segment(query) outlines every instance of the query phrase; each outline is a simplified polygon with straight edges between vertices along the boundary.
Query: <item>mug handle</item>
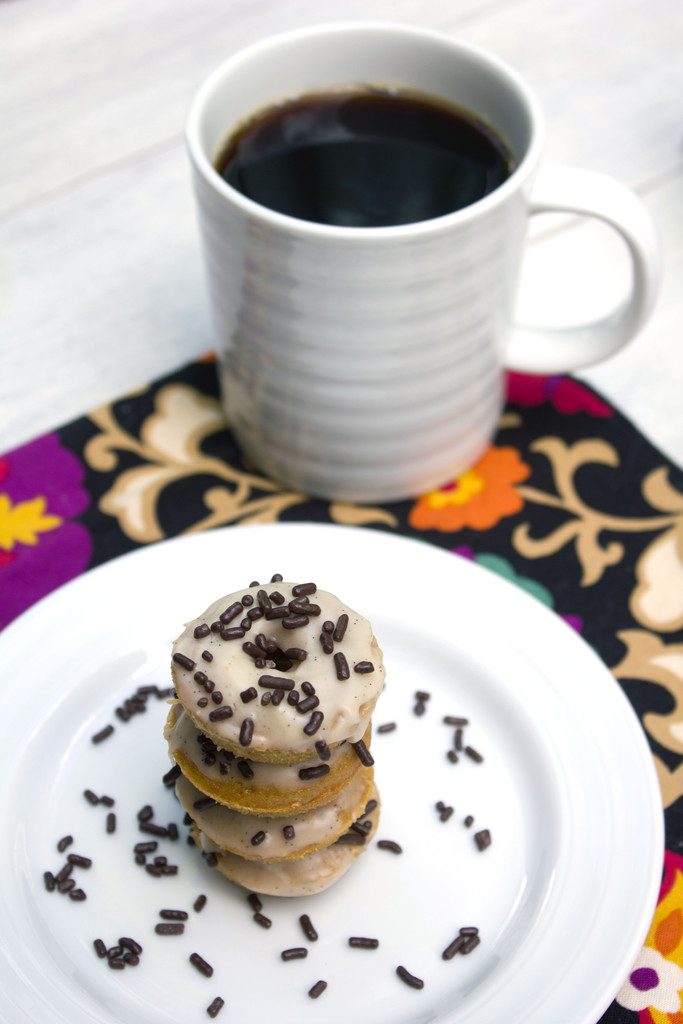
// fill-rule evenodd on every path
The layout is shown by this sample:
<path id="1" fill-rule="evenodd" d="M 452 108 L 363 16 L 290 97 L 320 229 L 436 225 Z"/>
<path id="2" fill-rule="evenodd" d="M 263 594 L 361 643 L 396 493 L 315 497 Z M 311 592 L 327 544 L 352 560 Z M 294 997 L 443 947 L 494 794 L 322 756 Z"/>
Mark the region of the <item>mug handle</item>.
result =
<path id="1" fill-rule="evenodd" d="M 530 213 L 566 212 L 599 218 L 617 231 L 623 238 L 629 250 L 632 264 L 632 283 L 630 294 L 608 315 L 592 322 L 566 327 L 532 327 L 515 325 L 504 362 L 508 368 L 527 373 L 542 374 L 565 372 L 596 363 L 614 354 L 631 340 L 648 317 L 654 303 L 660 279 L 659 248 L 653 222 L 644 204 L 630 189 L 609 176 L 561 165 L 549 165 L 541 169 L 531 194 Z"/>

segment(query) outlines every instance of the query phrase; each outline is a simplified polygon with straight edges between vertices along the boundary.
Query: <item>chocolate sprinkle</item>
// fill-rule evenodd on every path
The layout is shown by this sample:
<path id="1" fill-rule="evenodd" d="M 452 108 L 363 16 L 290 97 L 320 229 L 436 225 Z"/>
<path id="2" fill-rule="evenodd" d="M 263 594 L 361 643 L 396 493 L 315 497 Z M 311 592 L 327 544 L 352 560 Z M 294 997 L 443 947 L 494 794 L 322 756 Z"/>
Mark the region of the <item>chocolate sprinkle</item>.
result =
<path id="1" fill-rule="evenodd" d="M 284 690 L 274 690 L 272 694 L 271 704 L 276 707 L 281 703 L 284 697 Z"/>
<path id="2" fill-rule="evenodd" d="M 92 744 L 99 744 L 113 734 L 114 730 L 114 726 L 110 724 L 102 729 L 91 737 Z"/>
<path id="3" fill-rule="evenodd" d="M 227 706 L 220 707 L 210 712 L 209 716 L 209 720 L 213 722 L 225 720 L 231 718 L 233 715 L 232 707 Z"/>
<path id="4" fill-rule="evenodd" d="M 252 846 L 257 846 L 261 844 L 266 838 L 266 831 L 260 830 L 252 836 L 250 841 Z"/>
<path id="5" fill-rule="evenodd" d="M 309 736 L 314 735 L 320 727 L 324 718 L 324 714 L 319 711 L 314 711 L 308 722 L 304 727 L 303 732 Z M 298 705 L 298 710 L 301 711 L 302 705 L 307 702 L 305 700 Z M 327 758 L 321 758 L 324 760 L 329 759 L 329 750 Z M 318 700 L 316 698 L 307 698 L 307 700 L 312 699 Z"/>
<path id="6" fill-rule="evenodd" d="M 273 583 L 278 583 L 283 581 L 283 577 L 282 574 L 276 573 L 271 578 L 270 582 Z"/>
<path id="7" fill-rule="evenodd" d="M 323 652 L 328 655 L 332 653 L 334 649 L 334 645 L 332 640 L 329 634 L 325 632 L 320 634 L 320 641 Z"/>
<path id="8" fill-rule="evenodd" d="M 297 708 L 298 712 L 302 714 L 305 714 L 313 710 L 319 706 L 320 702 L 319 698 L 315 694 L 304 697 L 304 699 L 299 701 Z"/>
<path id="9" fill-rule="evenodd" d="M 416 700 L 421 702 L 425 702 L 429 700 L 431 696 L 430 692 L 422 691 L 416 691 L 415 696 Z"/>
<path id="10" fill-rule="evenodd" d="M 308 617 L 303 614 L 288 614 L 287 616 L 282 618 L 282 624 L 285 629 L 292 630 L 307 625 L 309 621 Z"/>
<path id="11" fill-rule="evenodd" d="M 265 617 L 267 621 L 279 620 L 284 620 L 290 616 L 290 611 L 288 607 L 283 605 L 279 607 L 272 607 L 265 612 Z"/>
<path id="12" fill-rule="evenodd" d="M 460 934 L 442 951 L 442 959 L 446 961 L 450 960 L 460 951 L 467 941 L 467 936 Z"/>
<path id="13" fill-rule="evenodd" d="M 72 853 L 68 855 L 67 859 L 73 866 L 88 869 L 92 866 L 92 860 L 87 857 Z"/>
<path id="14" fill-rule="evenodd" d="M 362 765 L 366 767 L 370 767 L 374 764 L 374 760 L 363 740 L 360 740 L 352 744 L 352 745 Z"/>
<path id="15" fill-rule="evenodd" d="M 426 709 L 426 705 L 422 702 L 418 701 L 415 705 L 413 709 L 414 714 L 419 717 L 425 713 Z"/>
<path id="16" fill-rule="evenodd" d="M 243 608 L 241 601 L 237 601 L 232 604 L 219 615 L 219 620 L 223 625 L 227 625 L 237 617 L 237 616 L 242 614 Z"/>
<path id="17" fill-rule="evenodd" d="M 108 961 L 108 966 L 112 969 L 121 970 L 125 968 L 125 961 L 119 958 L 115 958 Z"/>
<path id="18" fill-rule="evenodd" d="M 209 796 L 205 796 L 193 802 L 193 810 L 204 810 L 208 808 L 216 805 L 217 801 L 213 798 Z"/>
<path id="19" fill-rule="evenodd" d="M 463 729 L 459 727 L 455 730 L 454 739 L 454 747 L 455 751 L 459 752 L 463 750 Z"/>
<path id="20" fill-rule="evenodd" d="M 463 823 L 466 828 L 470 828 L 472 824 L 473 824 L 475 819 L 472 815 L 467 815 L 463 822 Z"/>
<path id="21" fill-rule="evenodd" d="M 258 683 L 262 688 L 285 690 L 292 690 L 295 685 L 295 680 L 290 678 L 282 678 L 264 674 L 259 677 Z"/>
<path id="22" fill-rule="evenodd" d="M 314 984 L 308 992 L 309 997 L 313 999 L 317 999 L 325 990 L 327 987 L 327 982 L 321 979 Z"/>
<path id="23" fill-rule="evenodd" d="M 325 764 L 321 764 L 299 769 L 298 774 L 300 779 L 307 780 L 320 778 L 329 773 L 330 769 L 329 765 Z"/>
<path id="24" fill-rule="evenodd" d="M 327 620 L 323 622 L 322 627 L 323 632 L 328 634 L 332 634 L 334 630 L 334 624 L 331 620 Z"/>
<path id="25" fill-rule="evenodd" d="M 171 768 L 162 778 L 163 785 L 170 788 L 181 774 L 179 766 L 175 763 Z"/>
<path id="26" fill-rule="evenodd" d="M 259 912 L 258 912 L 253 915 L 253 920 L 262 927 L 267 929 L 271 927 L 272 923 L 271 919 Z"/>
<path id="27" fill-rule="evenodd" d="M 155 835 L 164 838 L 168 836 L 168 832 L 166 828 L 155 824 L 151 822 L 140 822 L 138 828 L 140 832 Z"/>
<path id="28" fill-rule="evenodd" d="M 270 599 L 274 604 L 278 605 L 282 605 L 285 603 L 285 599 L 283 595 L 278 591 L 274 591 L 269 595 Z"/>
<path id="29" fill-rule="evenodd" d="M 99 799 L 100 804 L 109 807 L 114 807 L 115 803 L 114 799 L 106 795 L 102 795 Z"/>
<path id="30" fill-rule="evenodd" d="M 217 1016 L 224 1005 L 224 1001 L 222 997 L 218 996 L 217 995 L 211 1003 L 207 1008 L 207 1013 L 210 1018 L 213 1019 Z"/>
<path id="31" fill-rule="evenodd" d="M 269 611 L 272 607 L 271 601 L 267 594 L 265 590 L 261 589 L 257 592 L 257 600 L 259 607 L 264 611 Z"/>
<path id="32" fill-rule="evenodd" d="M 73 878 L 68 878 L 58 884 L 57 888 L 60 893 L 64 894 L 69 892 L 75 887 L 76 883 Z"/>
<path id="33" fill-rule="evenodd" d="M 261 697 L 260 704 L 263 706 L 270 704 L 272 699 L 272 693 L 269 691 L 265 691 Z"/>
<path id="34" fill-rule="evenodd" d="M 362 661 L 354 664 L 354 672 L 361 674 L 368 674 L 374 672 L 374 665 L 369 661 Z"/>
<path id="35" fill-rule="evenodd" d="M 197 706 L 201 708 L 205 708 L 208 705 L 209 701 L 208 697 L 204 696 L 204 697 L 199 698 L 197 702 Z"/>
<path id="36" fill-rule="evenodd" d="M 56 883 L 54 875 L 49 871 L 45 871 L 43 875 L 44 883 L 45 887 L 48 892 L 53 892 L 56 887 Z"/>
<path id="37" fill-rule="evenodd" d="M 420 991 L 424 986 L 424 981 L 411 974 L 404 966 L 398 966 L 396 969 L 396 973 L 400 979 L 409 986 Z"/>
<path id="38" fill-rule="evenodd" d="M 476 763 L 481 763 L 484 759 L 482 755 L 474 748 L 470 746 L 466 746 L 464 749 L 464 753 L 469 757 Z"/>
<path id="39" fill-rule="evenodd" d="M 241 603 L 244 607 L 248 607 L 252 606 L 254 602 L 254 597 L 250 594 L 245 594 L 241 599 Z"/>
<path id="40" fill-rule="evenodd" d="M 376 949 L 379 945 L 379 940 L 374 938 L 358 937 L 350 937 L 348 941 L 349 946 L 353 948 L 368 949 Z"/>
<path id="41" fill-rule="evenodd" d="M 206 623 L 202 623 L 194 628 L 193 635 L 195 639 L 202 639 L 210 634 L 210 626 Z"/>
<path id="42" fill-rule="evenodd" d="M 87 897 L 85 892 L 80 888 L 73 888 L 68 894 L 70 899 L 77 902 L 85 901 Z"/>
<path id="43" fill-rule="evenodd" d="M 204 894 L 200 894 L 196 899 L 193 905 L 193 910 L 198 913 L 203 909 L 207 902 L 207 898 Z"/>
<path id="44" fill-rule="evenodd" d="M 182 923 L 158 923 L 155 927 L 155 933 L 161 935 L 179 935 L 184 933 L 185 925 Z"/>
<path id="45" fill-rule="evenodd" d="M 207 662 L 211 662 L 213 659 L 213 654 L 209 651 L 207 650 L 203 650 L 201 655 L 202 659 L 206 661 Z"/>
<path id="46" fill-rule="evenodd" d="M 331 754 L 328 744 L 324 739 L 320 739 L 315 744 L 315 748 L 321 761 L 329 761 Z"/>
<path id="47" fill-rule="evenodd" d="M 457 764 L 459 759 L 457 755 L 454 750 L 449 750 L 446 755 L 449 761 L 453 764 Z"/>
<path id="48" fill-rule="evenodd" d="M 57 847 L 58 852 L 63 853 L 73 842 L 73 837 L 70 835 L 66 835 L 59 840 Z"/>
<path id="49" fill-rule="evenodd" d="M 292 587 L 292 594 L 294 597 L 307 596 L 316 593 L 317 587 L 315 583 L 305 583 L 303 584 L 298 584 Z"/>
<path id="50" fill-rule="evenodd" d="M 93 945 L 98 958 L 103 959 L 106 957 L 107 952 L 105 944 L 100 938 L 93 941 Z"/>
<path id="51" fill-rule="evenodd" d="M 295 838 L 295 830 L 292 825 L 288 825 L 283 827 L 283 836 L 285 840 L 290 841 Z"/>
<path id="52" fill-rule="evenodd" d="M 303 947 L 294 947 L 281 951 L 281 959 L 286 962 L 291 960 L 307 958 L 308 953 L 307 948 Z"/>
<path id="53" fill-rule="evenodd" d="M 145 805 L 137 812 L 137 821 L 142 822 L 148 821 L 152 819 L 154 815 L 153 809 L 151 805 Z"/>
<path id="54" fill-rule="evenodd" d="M 400 845 L 394 841 L 388 840 L 379 840 L 377 844 L 378 848 L 389 851 L 396 854 L 402 854 L 402 849 Z"/>
<path id="55" fill-rule="evenodd" d="M 154 852 L 158 848 L 158 844 L 156 841 L 138 842 L 134 847 L 134 852 L 137 854 L 144 854 Z"/>
<path id="56" fill-rule="evenodd" d="M 478 935 L 474 934 L 469 936 L 466 940 L 461 950 L 461 955 L 466 955 L 470 953 L 475 947 L 479 945 L 481 940 Z"/>
<path id="57" fill-rule="evenodd" d="M 299 917 L 299 921 L 306 938 L 310 941 L 317 941 L 318 937 L 318 933 L 313 925 L 309 916 L 305 914 Z"/>
<path id="58" fill-rule="evenodd" d="M 226 629 L 222 629 L 220 635 L 222 640 L 227 641 L 244 638 L 245 630 L 240 626 L 235 627 L 230 627 Z"/>
<path id="59" fill-rule="evenodd" d="M 447 822 L 454 812 L 453 807 L 448 806 L 441 809 L 439 813 L 439 817 L 441 822 Z"/>
<path id="60" fill-rule="evenodd" d="M 492 841 L 490 832 L 487 828 L 474 834 L 474 840 L 480 853 L 490 846 Z"/>
<path id="61" fill-rule="evenodd" d="M 295 661 L 302 662 L 307 659 L 307 652 L 301 648 L 294 647 L 284 650 L 285 657 Z M 315 692 L 314 689 L 310 683 L 302 683 L 302 689 L 304 693 L 308 693 L 306 688 L 307 686 L 311 688 L 311 692 Z"/>
<path id="62" fill-rule="evenodd" d="M 377 727 L 377 732 L 381 734 L 385 734 L 394 731 L 397 727 L 395 722 L 388 722 L 390 723 L 385 723 Z"/>
<path id="63" fill-rule="evenodd" d="M 251 608 L 247 613 L 247 618 L 252 622 L 256 621 L 259 619 L 263 618 L 263 610 L 260 608 Z"/>
<path id="64" fill-rule="evenodd" d="M 240 773 L 245 779 L 249 780 L 254 777 L 254 773 L 249 762 L 243 759 L 237 760 L 237 767 Z"/>
<path id="65" fill-rule="evenodd" d="M 208 680 L 208 676 L 203 671 L 199 670 L 195 672 L 193 677 L 195 681 L 200 685 L 205 686 Z"/>
<path id="66" fill-rule="evenodd" d="M 172 920 L 183 921 L 187 920 L 189 915 L 186 911 L 171 909 L 162 909 L 159 913 L 160 917 L 166 920 Z"/>
<path id="67" fill-rule="evenodd" d="M 334 653 L 334 660 L 336 671 L 337 679 L 341 681 L 349 680 L 350 674 L 348 663 L 345 655 L 341 652 Z"/>
<path id="68" fill-rule="evenodd" d="M 377 800 L 371 798 L 367 803 L 365 807 L 364 814 L 365 815 L 369 814 L 376 809 L 378 805 Z"/>
<path id="69" fill-rule="evenodd" d="M 449 716 L 445 716 L 443 719 L 443 723 L 447 725 L 459 727 L 461 726 L 465 726 L 469 724 L 469 719 L 461 717 Z"/>
<path id="70" fill-rule="evenodd" d="M 99 804 L 99 799 L 93 791 L 87 788 L 83 793 L 83 795 L 89 803 L 93 806 Z"/>
<path id="71" fill-rule="evenodd" d="M 255 687 L 252 686 L 244 690 L 240 693 L 240 697 L 243 703 L 248 703 L 258 697 L 258 692 Z"/>
<path id="72" fill-rule="evenodd" d="M 114 812 L 109 812 L 106 817 L 106 830 L 107 834 L 113 834 L 116 829 L 116 816 Z"/>
<path id="73" fill-rule="evenodd" d="M 133 955 L 139 956 L 143 950 L 142 946 L 135 940 L 129 937 L 124 936 L 119 938 L 119 943 L 121 947 L 129 950 Z"/>
<path id="74" fill-rule="evenodd" d="M 479 928 L 475 926 L 467 926 L 459 928 L 459 934 L 466 937 L 479 934 Z"/>
<path id="75" fill-rule="evenodd" d="M 254 659 L 260 658 L 262 653 L 261 649 L 257 645 L 250 641 L 245 641 L 242 645 L 242 650 Z"/>
<path id="76" fill-rule="evenodd" d="M 177 652 L 173 654 L 173 661 L 188 671 L 193 671 L 195 668 L 195 662 L 187 656 Z"/>
<path id="77" fill-rule="evenodd" d="M 73 865 L 67 861 L 55 876 L 55 880 L 58 885 L 64 881 L 69 878 L 72 873 L 73 869 Z"/>
<path id="78" fill-rule="evenodd" d="M 298 705 L 299 699 L 299 695 L 298 690 L 294 689 L 287 694 L 287 703 L 292 706 Z"/>
<path id="79" fill-rule="evenodd" d="M 343 834 L 337 838 L 334 845 L 365 845 L 365 836 L 359 833 L 352 831 Z"/>
<path id="80" fill-rule="evenodd" d="M 338 619 L 333 634 L 333 639 L 337 642 L 341 642 L 345 634 L 349 620 L 348 614 L 342 613 Z"/>
<path id="81" fill-rule="evenodd" d="M 259 912 L 262 910 L 263 906 L 259 896 L 255 893 L 248 893 L 247 899 L 251 907 L 254 912 Z"/>
<path id="82" fill-rule="evenodd" d="M 244 747 L 249 746 L 252 740 L 254 728 L 254 720 L 251 718 L 245 718 L 241 724 L 239 738 L 240 745 Z"/>
<path id="83" fill-rule="evenodd" d="M 214 968 L 197 953 L 192 953 L 189 958 L 190 963 L 192 963 L 200 973 L 207 977 L 212 977 Z"/>

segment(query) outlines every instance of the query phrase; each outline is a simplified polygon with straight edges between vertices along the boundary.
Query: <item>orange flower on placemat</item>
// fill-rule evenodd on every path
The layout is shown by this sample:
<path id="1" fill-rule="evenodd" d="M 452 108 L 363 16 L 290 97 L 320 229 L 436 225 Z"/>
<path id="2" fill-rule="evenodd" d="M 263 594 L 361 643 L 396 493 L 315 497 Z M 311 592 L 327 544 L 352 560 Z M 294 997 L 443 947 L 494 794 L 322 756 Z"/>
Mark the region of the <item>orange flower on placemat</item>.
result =
<path id="1" fill-rule="evenodd" d="M 419 530 L 435 529 L 446 533 L 464 528 L 487 530 L 495 526 L 501 519 L 515 514 L 522 509 L 524 502 L 514 486 L 528 478 L 531 469 L 521 459 L 518 451 L 511 447 L 490 447 L 476 464 L 453 481 L 436 490 L 421 496 L 411 510 L 409 516 L 410 525 Z"/>

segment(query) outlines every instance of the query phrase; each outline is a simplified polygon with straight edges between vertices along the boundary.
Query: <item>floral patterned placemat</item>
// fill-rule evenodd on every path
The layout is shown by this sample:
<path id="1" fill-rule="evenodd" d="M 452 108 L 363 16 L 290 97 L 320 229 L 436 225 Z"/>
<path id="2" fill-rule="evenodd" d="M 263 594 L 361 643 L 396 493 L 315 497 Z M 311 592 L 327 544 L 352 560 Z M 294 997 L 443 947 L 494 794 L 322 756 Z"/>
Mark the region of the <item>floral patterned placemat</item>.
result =
<path id="1" fill-rule="evenodd" d="M 667 846 L 659 904 L 643 951 L 601 1024 L 683 1024 L 683 474 L 648 443 L 623 416 L 592 391 L 572 378 L 509 375 L 508 402 L 494 443 L 473 468 L 440 489 L 408 501 L 373 507 L 320 501 L 283 488 L 245 466 L 220 410 L 214 361 L 209 357 L 0 457 L 0 628 L 62 583 L 118 555 L 163 538 L 229 524 L 306 520 L 368 526 L 424 539 L 507 577 L 561 615 L 601 656 L 633 704 L 648 737 L 661 786 L 665 811 Z"/>

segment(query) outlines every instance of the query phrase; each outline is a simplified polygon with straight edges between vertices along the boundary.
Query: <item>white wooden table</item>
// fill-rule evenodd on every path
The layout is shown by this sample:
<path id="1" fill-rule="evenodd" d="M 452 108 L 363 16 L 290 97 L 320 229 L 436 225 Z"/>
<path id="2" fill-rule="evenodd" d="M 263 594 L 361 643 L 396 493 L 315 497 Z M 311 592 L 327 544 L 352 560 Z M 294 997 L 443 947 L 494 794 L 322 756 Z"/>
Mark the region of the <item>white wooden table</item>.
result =
<path id="1" fill-rule="evenodd" d="M 7 449 L 182 364 L 212 345 L 182 128 L 189 99 L 207 72 L 231 52 L 267 34 L 312 22 L 358 18 L 385 18 L 434 27 L 489 48 L 514 64 L 537 90 L 548 118 L 547 158 L 613 174 L 637 190 L 652 212 L 661 236 L 665 275 L 654 318 L 627 351 L 583 375 L 620 407 L 655 444 L 683 464 L 683 119 L 683 7 L 678 0 L 443 0 L 339 0 L 192 0 L 1 0 L 0 17 L 0 450 Z M 625 286 L 629 266 L 620 245 L 605 228 L 554 221 L 534 226 L 520 297 L 520 312 L 539 321 L 578 321 L 608 308 Z"/>

